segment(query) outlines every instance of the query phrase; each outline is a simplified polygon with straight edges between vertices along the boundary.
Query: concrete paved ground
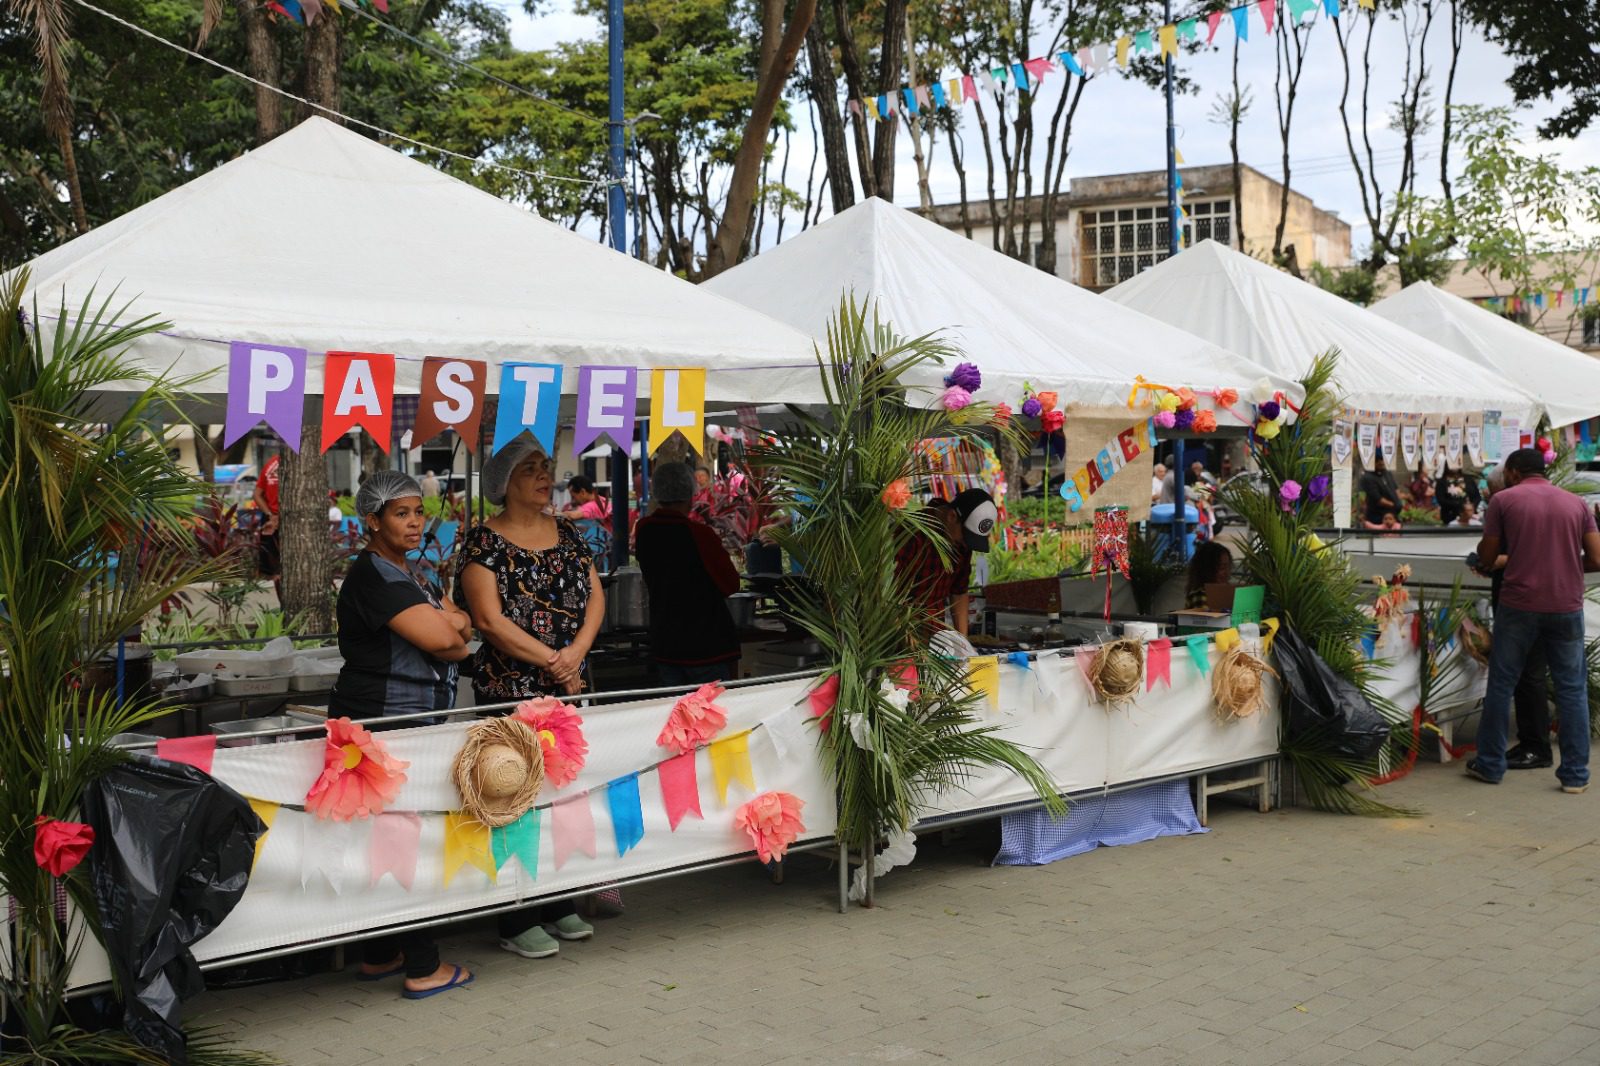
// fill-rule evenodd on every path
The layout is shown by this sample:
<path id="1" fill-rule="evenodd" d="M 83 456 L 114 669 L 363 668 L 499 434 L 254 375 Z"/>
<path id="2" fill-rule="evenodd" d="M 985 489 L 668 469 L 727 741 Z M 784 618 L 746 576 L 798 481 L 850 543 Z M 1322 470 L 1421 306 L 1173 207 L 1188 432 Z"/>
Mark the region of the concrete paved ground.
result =
<path id="1" fill-rule="evenodd" d="M 750 865 L 627 889 L 625 916 L 601 922 L 594 941 L 564 946 L 558 958 L 527 962 L 497 950 L 487 922 L 451 932 L 444 955 L 477 970 L 476 986 L 417 1003 L 400 1000 L 398 981 L 376 988 L 338 974 L 199 996 L 190 1015 L 224 1022 L 248 1044 L 295 1064 L 740 1062 L 975 1062 L 1177 1064 L 1600 1064 L 1600 794 L 1563 796 L 1548 771 L 1517 772 L 1497 787 L 1465 780 L 1457 767 L 1425 765 L 1385 794 L 1426 811 L 1419 819 L 1365 820 L 1294 810 L 1263 815 L 1217 803 L 1210 834 L 1099 851 L 1042 868 L 991 868 L 983 864 L 994 831 L 977 830 L 947 846 L 925 839 L 915 864 L 883 879 L 876 911 L 833 912 L 833 873 L 815 856 L 792 860 L 787 883 L 775 887 Z"/>

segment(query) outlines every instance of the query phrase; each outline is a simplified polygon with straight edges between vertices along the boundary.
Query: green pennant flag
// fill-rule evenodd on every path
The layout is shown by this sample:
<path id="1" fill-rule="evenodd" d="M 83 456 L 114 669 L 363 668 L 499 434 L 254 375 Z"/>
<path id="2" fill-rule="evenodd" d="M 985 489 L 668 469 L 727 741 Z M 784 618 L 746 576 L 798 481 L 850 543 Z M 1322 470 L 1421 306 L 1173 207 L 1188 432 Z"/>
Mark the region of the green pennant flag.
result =
<path id="1" fill-rule="evenodd" d="M 500 869 L 513 855 L 517 858 L 530 879 L 536 879 L 539 862 L 540 832 L 540 810 L 531 808 L 515 821 L 506 826 L 496 827 L 491 831 L 491 848 L 496 869 Z"/>

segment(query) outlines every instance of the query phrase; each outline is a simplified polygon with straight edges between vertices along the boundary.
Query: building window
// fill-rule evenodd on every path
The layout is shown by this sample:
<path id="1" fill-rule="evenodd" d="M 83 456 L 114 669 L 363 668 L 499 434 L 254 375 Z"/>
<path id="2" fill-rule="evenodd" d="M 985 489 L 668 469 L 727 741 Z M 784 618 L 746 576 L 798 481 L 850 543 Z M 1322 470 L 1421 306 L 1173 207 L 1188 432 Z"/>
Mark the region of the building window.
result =
<path id="1" fill-rule="evenodd" d="M 1082 261 L 1080 275 L 1082 285 L 1098 288 L 1109 287 L 1132 277 L 1168 257 L 1169 226 L 1164 205 L 1111 208 L 1080 213 Z M 1184 206 L 1190 217 L 1184 228 L 1188 244 L 1208 238 L 1231 244 L 1232 230 L 1232 205 L 1230 200 L 1189 201 Z"/>

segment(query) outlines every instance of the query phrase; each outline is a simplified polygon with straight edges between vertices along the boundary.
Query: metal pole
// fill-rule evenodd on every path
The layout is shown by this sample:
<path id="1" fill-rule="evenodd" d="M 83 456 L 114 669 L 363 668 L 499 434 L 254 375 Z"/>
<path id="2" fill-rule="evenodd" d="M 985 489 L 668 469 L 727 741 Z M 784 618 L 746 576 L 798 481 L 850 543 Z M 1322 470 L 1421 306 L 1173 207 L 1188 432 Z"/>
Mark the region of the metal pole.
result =
<path id="1" fill-rule="evenodd" d="M 1169 51 L 1164 58 L 1164 80 L 1166 111 L 1166 194 L 1169 225 L 1168 256 L 1175 256 L 1179 253 L 1181 240 L 1181 222 L 1177 198 L 1177 178 L 1175 124 L 1174 66 L 1172 55 Z M 1184 442 L 1178 438 L 1173 445 L 1174 490 L 1173 542 L 1178 559 L 1185 562 L 1188 558 L 1185 517 Z M 1164 0 L 1164 23 L 1172 23 L 1172 0 Z"/>
<path id="2" fill-rule="evenodd" d="M 627 194 L 625 184 L 625 121 L 623 69 L 624 41 L 623 0 L 608 0 L 609 162 L 608 212 L 612 248 L 627 255 Z M 613 447 L 611 457 L 611 482 L 612 528 L 611 567 L 614 572 L 627 564 L 628 555 L 629 471 L 629 455 L 626 449 Z"/>

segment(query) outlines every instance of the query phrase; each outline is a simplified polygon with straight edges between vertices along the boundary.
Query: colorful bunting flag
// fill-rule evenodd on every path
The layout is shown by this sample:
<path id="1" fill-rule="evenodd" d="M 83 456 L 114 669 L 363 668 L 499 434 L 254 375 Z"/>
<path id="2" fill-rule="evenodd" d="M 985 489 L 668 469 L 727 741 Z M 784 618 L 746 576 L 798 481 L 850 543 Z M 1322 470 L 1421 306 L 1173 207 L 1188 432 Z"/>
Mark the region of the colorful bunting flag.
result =
<path id="1" fill-rule="evenodd" d="M 563 370 L 562 365 L 520 362 L 507 362 L 502 365 L 497 413 L 492 451 L 497 452 L 527 430 L 544 448 L 547 454 L 554 454 Z"/>
<path id="2" fill-rule="evenodd" d="M 1172 642 L 1168 639 L 1161 639 L 1148 642 L 1146 648 L 1146 691 L 1152 691 L 1158 679 L 1171 688 L 1170 666 Z"/>
<path id="3" fill-rule="evenodd" d="M 1084 74 L 1083 66 L 1078 58 L 1067 52 L 1062 52 L 1059 56 L 1060 61 L 1064 67 L 1070 74 L 1082 77 Z"/>
<path id="4" fill-rule="evenodd" d="M 1129 49 L 1133 39 L 1124 34 L 1115 41 L 1116 57 L 1116 61 L 1119 66 L 1125 68 L 1128 64 L 1128 57 Z"/>
<path id="5" fill-rule="evenodd" d="M 983 695 L 991 711 L 999 709 L 1000 681 L 997 655 L 975 657 L 968 660 L 967 667 L 969 688 Z"/>
<path id="6" fill-rule="evenodd" d="M 1011 69 L 1015 86 L 1020 91 L 1031 91 L 1029 76 L 1031 72 L 1023 63 L 1019 62 L 1012 65 Z"/>
<path id="7" fill-rule="evenodd" d="M 1265 30 L 1269 35 L 1273 32 L 1276 14 L 1277 0 L 1258 0 L 1258 7 L 1261 13 Z"/>
<path id="8" fill-rule="evenodd" d="M 261 853 L 268 835 L 271 831 L 280 809 L 278 803 L 252 798 L 248 798 L 248 802 L 252 810 L 266 827 L 256 840 L 253 864 L 259 862 Z"/>
<path id="9" fill-rule="evenodd" d="M 452 429 L 463 439 L 468 450 L 475 454 L 478 446 L 488 372 L 487 364 L 481 361 L 426 357 L 421 376 L 421 391 L 413 437 L 415 443 L 420 444 L 434 438 L 445 429 Z"/>
<path id="10" fill-rule="evenodd" d="M 1229 12 L 1233 20 L 1237 38 L 1243 42 L 1248 42 L 1249 36 L 1248 7 L 1234 7 Z"/>
<path id="11" fill-rule="evenodd" d="M 305 349 L 235 341 L 230 344 L 228 393 L 223 447 L 229 447 L 261 422 L 279 435 L 292 451 L 298 451 L 301 433 L 307 354 Z"/>
<path id="12" fill-rule="evenodd" d="M 472 816 L 459 812 L 450 812 L 445 815 L 444 836 L 444 862 L 443 881 L 447 889 L 462 865 L 471 865 L 481 870 L 492 883 L 496 880 L 496 868 L 492 853 L 489 829 Z"/>
<path id="13" fill-rule="evenodd" d="M 193 766 L 208 774 L 212 771 L 213 759 L 217 741 L 217 735 L 209 735 L 161 739 L 157 741 L 156 754 L 161 759 Z"/>
<path id="14" fill-rule="evenodd" d="M 608 436 L 617 447 L 627 450 L 633 441 L 637 390 L 637 370 L 631 367 L 601 366 L 586 365 L 579 368 L 573 447 L 574 453 L 581 454 L 596 440 Z"/>
<path id="15" fill-rule="evenodd" d="M 365 427 L 385 452 L 390 448 L 394 385 L 394 356 L 386 354 L 329 351 L 325 358 L 321 450 L 325 452 L 348 431 L 357 427 Z"/>
<path id="16" fill-rule="evenodd" d="M 373 819 L 368 850 L 370 873 L 368 886 L 376 886 L 386 873 L 392 875 L 398 884 L 409 892 L 413 887 L 418 858 L 422 819 L 414 812 L 382 812 Z"/>
<path id="17" fill-rule="evenodd" d="M 930 86 L 932 97 L 933 106 L 939 109 L 945 109 L 948 105 L 948 101 L 944 87 L 940 82 L 934 82 Z"/>
<path id="18" fill-rule="evenodd" d="M 606 788 L 618 856 L 623 856 L 643 839 L 644 832 L 641 799 L 638 784 L 638 773 L 633 773 L 610 781 Z"/>
<path id="19" fill-rule="evenodd" d="M 1213 41 L 1220 23 L 1225 13 L 1221 10 L 1217 10 L 1207 14 L 1207 19 L 1208 33 L 1206 42 L 1209 46 Z"/>
<path id="20" fill-rule="evenodd" d="M 1155 50 L 1154 32 L 1150 30 L 1143 30 L 1137 32 L 1134 36 L 1133 52 L 1141 54 Z"/>
<path id="21" fill-rule="evenodd" d="M 656 770 L 662 794 L 663 803 L 671 829 L 675 831 L 685 815 L 692 813 L 697 819 L 703 819 L 698 790 L 696 760 L 697 752 L 692 750 L 661 763 Z"/>
<path id="22" fill-rule="evenodd" d="M 554 845 L 554 860 L 556 869 L 560 870 L 575 852 L 580 852 L 591 858 L 597 858 L 595 831 L 588 790 L 556 802 L 550 807 Z"/>
<path id="23" fill-rule="evenodd" d="M 913 90 L 909 88 L 901 89 L 902 96 L 908 113 L 914 116 L 919 113 L 919 107 Z"/>
<path id="24" fill-rule="evenodd" d="M 1168 24 L 1160 27 L 1158 32 L 1161 58 L 1164 60 L 1170 57 L 1176 57 L 1178 51 L 1177 42 L 1177 29 L 1175 25 Z"/>
<path id="25" fill-rule="evenodd" d="M 1209 638 L 1203 634 L 1197 634 L 1187 638 L 1185 644 L 1193 664 L 1202 675 L 1208 675 L 1210 671 L 1209 650 Z"/>
<path id="26" fill-rule="evenodd" d="M 707 749 L 713 773 L 714 783 L 720 804 L 726 806 L 728 786 L 731 781 L 737 780 L 747 788 L 751 794 L 755 794 L 755 783 L 748 750 L 749 730 L 713 742 Z"/>
<path id="27" fill-rule="evenodd" d="M 536 880 L 538 872 L 541 832 L 540 819 L 541 813 L 538 808 L 531 808 L 510 824 L 494 828 L 491 833 L 491 847 L 496 869 L 502 869 L 511 858 L 515 857 L 530 880 Z"/>
<path id="28" fill-rule="evenodd" d="M 706 370 L 702 369 L 653 369 L 651 375 L 651 402 L 649 418 L 648 449 L 652 455 L 677 431 L 697 453 L 703 449 Z"/>
<path id="29" fill-rule="evenodd" d="M 1184 40 L 1193 41 L 1197 40 L 1197 18 L 1188 18 L 1180 21 L 1177 25 L 1177 36 Z"/>

